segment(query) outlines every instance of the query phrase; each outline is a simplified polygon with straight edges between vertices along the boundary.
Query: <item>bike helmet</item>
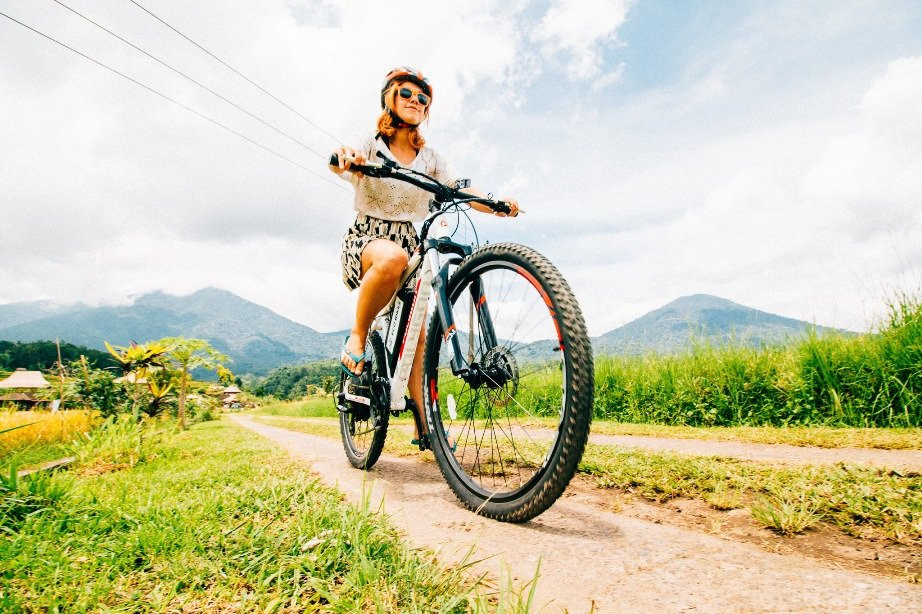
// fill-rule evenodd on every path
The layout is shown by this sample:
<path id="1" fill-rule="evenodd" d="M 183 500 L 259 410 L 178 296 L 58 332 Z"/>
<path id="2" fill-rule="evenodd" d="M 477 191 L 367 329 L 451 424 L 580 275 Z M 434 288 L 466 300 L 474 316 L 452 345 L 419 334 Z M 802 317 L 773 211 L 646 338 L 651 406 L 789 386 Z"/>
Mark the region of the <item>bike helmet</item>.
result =
<path id="1" fill-rule="evenodd" d="M 422 89 L 423 93 L 427 94 L 432 100 L 433 92 L 431 85 L 421 72 L 408 67 L 398 67 L 391 70 L 386 76 L 382 85 L 380 97 L 381 108 L 385 109 L 385 94 L 394 82 L 399 81 L 408 81 L 414 83 Z"/>

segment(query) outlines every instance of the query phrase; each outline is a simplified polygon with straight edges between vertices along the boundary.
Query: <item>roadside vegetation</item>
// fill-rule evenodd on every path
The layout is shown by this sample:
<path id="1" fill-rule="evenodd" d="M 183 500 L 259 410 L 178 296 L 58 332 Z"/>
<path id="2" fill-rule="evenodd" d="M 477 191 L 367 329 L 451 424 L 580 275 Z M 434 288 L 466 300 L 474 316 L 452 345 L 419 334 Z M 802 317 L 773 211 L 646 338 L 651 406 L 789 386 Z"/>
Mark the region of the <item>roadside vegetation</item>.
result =
<path id="1" fill-rule="evenodd" d="M 322 487 L 296 463 L 269 443 L 225 422 L 203 422 L 184 432 L 122 420 L 96 431 L 98 435 L 79 445 L 78 464 L 71 472 L 18 480 L 13 472 L 5 475 L 0 492 L 0 610 L 80 611 L 130 608 L 134 611 L 250 610 L 389 611 L 463 611 L 496 606 L 484 589 L 464 576 L 464 566 L 445 570 L 430 555 L 408 548 L 373 509 L 346 504 L 337 492 Z"/>
<path id="2" fill-rule="evenodd" d="M 621 422 L 700 426 L 757 426 L 922 427 L 922 301 L 906 297 L 891 306 L 888 318 L 878 333 L 851 336 L 831 335 L 821 337 L 813 336 L 791 346 L 762 348 L 738 347 L 715 348 L 702 345 L 682 355 L 611 358 L 599 357 L 596 363 L 596 418 Z"/>
<path id="3" fill-rule="evenodd" d="M 265 402 L 249 412 L 254 415 L 264 415 L 298 417 L 304 418 L 309 417 L 322 417 L 335 418 L 339 415 L 334 405 L 334 397 L 324 395 L 310 397 L 297 401 L 281 401 L 273 400 Z"/>
<path id="4" fill-rule="evenodd" d="M 281 367 L 273 370 L 265 376 L 251 378 L 246 381 L 246 388 L 255 395 L 265 397 L 271 397 L 282 400 L 293 400 L 316 394 L 320 391 L 332 394 L 338 382 L 338 360 L 321 360 L 302 365 Z"/>
<path id="5" fill-rule="evenodd" d="M 813 426 L 703 427 L 626 423 L 596 419 L 590 427 L 593 434 L 655 437 L 770 444 L 781 444 L 832 448 L 922 449 L 922 428 L 858 428 Z M 305 398 L 297 401 L 270 400 L 249 411 L 250 415 L 301 418 L 337 418 L 332 396 L 323 395 Z M 390 424 L 413 424 L 407 413 L 397 417 L 391 417 Z M 555 419 L 538 420 L 542 425 L 552 429 L 555 425 Z"/>
<path id="6" fill-rule="evenodd" d="M 657 502 L 663 502 L 679 497 L 700 498 L 718 510 L 748 508 L 757 522 L 782 534 L 793 534 L 819 523 L 831 524 L 856 537 L 873 538 L 885 537 L 901 543 L 922 545 L 922 479 L 916 474 L 845 464 L 825 466 L 788 467 L 722 458 L 642 451 L 614 446 L 604 446 L 589 444 L 579 470 L 593 476 L 602 488 L 614 488 Z"/>
<path id="7" fill-rule="evenodd" d="M 834 334 L 814 335 L 788 345 L 757 347 L 742 345 L 715 347 L 700 343 L 684 354 L 596 357 L 595 420 L 623 423 L 702 427 L 818 427 L 872 429 L 882 427 L 908 429 L 922 427 L 922 300 L 905 295 L 891 305 L 877 332 L 857 335 Z M 321 393 L 332 394 L 336 379 L 336 361 L 322 361 L 299 366 L 280 368 L 261 378 L 250 379 L 246 388 L 255 394 L 282 400 L 295 400 Z M 899 447 L 903 437 L 887 444 L 887 436 L 877 437 L 866 433 L 848 438 L 859 446 Z M 784 443 L 835 446 L 836 433 L 804 441 L 792 431 L 782 437 Z M 744 438 L 764 436 L 737 430 L 732 436 Z M 535 394 L 539 397 L 549 396 L 539 389 Z"/>

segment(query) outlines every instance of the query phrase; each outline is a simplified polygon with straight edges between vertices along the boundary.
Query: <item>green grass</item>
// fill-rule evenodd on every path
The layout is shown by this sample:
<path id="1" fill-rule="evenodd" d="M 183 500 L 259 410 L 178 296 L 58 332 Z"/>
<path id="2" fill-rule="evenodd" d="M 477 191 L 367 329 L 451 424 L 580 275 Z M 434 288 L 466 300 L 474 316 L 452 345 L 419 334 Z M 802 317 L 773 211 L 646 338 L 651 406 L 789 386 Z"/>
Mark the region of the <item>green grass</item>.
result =
<path id="1" fill-rule="evenodd" d="M 820 337 L 813 335 L 794 345 L 767 348 L 698 346 L 684 354 L 667 356 L 653 355 L 639 357 L 599 358 L 596 362 L 596 417 L 623 422 L 702 426 L 813 425 L 863 427 L 922 427 L 922 301 L 905 296 L 892 305 L 889 316 L 878 333 L 852 336 L 832 335 Z"/>
<path id="2" fill-rule="evenodd" d="M 460 567 L 446 571 L 428 555 L 408 548 L 384 521 L 365 506 L 348 506 L 337 492 L 322 487 L 300 466 L 269 443 L 226 422 L 208 422 L 151 444 L 146 456 L 129 469 L 89 476 L 90 468 L 100 469 L 89 455 L 75 472 L 28 482 L 40 507 L 31 514 L 5 517 L 0 542 L 0 610 L 132 611 L 211 610 L 277 611 L 285 608 L 327 611 L 464 611 L 493 603 L 476 592 Z M 25 486 L 20 484 L 15 496 L 22 496 Z"/>
<path id="3" fill-rule="evenodd" d="M 922 545 L 922 478 L 901 475 L 887 470 L 850 465 L 816 466 L 785 468 L 760 463 L 721 458 L 640 451 L 612 446 L 602 446 L 589 444 L 578 470 L 595 476 L 600 487 L 621 489 L 651 500 L 661 502 L 680 497 L 702 498 L 717 509 L 750 506 L 756 520 L 767 521 L 774 515 L 779 519 L 801 518 L 800 522 L 773 520 L 765 525 L 785 533 L 805 519 L 811 521 L 799 529 L 816 522 L 828 522 L 855 536 L 872 538 L 885 537 L 902 542 Z"/>
<path id="4" fill-rule="evenodd" d="M 21 468 L 25 468 L 31 466 L 58 459 L 69 455 L 71 448 L 69 444 L 61 443 L 35 443 L 19 447 L 14 450 L 8 451 L 4 454 L 0 454 L 0 467 L 2 467 L 14 464 Z"/>
<path id="5" fill-rule="evenodd" d="M 334 397 L 312 397 L 305 400 L 297 401 L 272 401 L 246 413 L 254 415 L 264 415 L 298 417 L 337 417 L 338 413 L 334 405 Z"/>

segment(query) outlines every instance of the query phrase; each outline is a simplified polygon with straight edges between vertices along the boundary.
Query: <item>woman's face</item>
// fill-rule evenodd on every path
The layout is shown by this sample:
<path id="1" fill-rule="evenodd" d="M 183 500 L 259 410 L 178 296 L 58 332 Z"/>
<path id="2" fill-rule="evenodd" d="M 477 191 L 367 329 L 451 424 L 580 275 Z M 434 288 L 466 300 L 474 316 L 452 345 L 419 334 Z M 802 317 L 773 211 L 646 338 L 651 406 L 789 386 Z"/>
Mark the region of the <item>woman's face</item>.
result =
<path id="1" fill-rule="evenodd" d="M 398 91 L 395 96 L 395 111 L 399 117 L 407 123 L 413 125 L 419 124 L 427 117 L 428 107 L 420 103 L 417 95 L 424 92 L 419 86 L 411 82 L 399 82 L 396 86 Z M 403 98 L 399 93 L 400 89 L 409 89 L 412 93 L 409 99 Z"/>

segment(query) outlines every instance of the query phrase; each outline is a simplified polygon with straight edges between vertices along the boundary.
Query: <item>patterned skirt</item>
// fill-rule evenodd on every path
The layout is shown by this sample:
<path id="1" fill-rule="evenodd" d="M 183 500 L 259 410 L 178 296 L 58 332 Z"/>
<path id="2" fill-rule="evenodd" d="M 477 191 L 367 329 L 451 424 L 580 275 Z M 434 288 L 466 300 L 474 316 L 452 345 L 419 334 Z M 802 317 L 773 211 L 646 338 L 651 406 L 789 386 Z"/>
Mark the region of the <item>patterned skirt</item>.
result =
<path id="1" fill-rule="evenodd" d="M 380 238 L 391 240 L 406 251 L 409 258 L 419 244 L 418 234 L 411 221 L 391 221 L 358 214 L 354 224 L 349 229 L 343 238 L 341 259 L 342 265 L 343 283 L 351 290 L 357 289 L 360 284 L 361 268 L 361 255 L 364 248 L 370 241 Z"/>

